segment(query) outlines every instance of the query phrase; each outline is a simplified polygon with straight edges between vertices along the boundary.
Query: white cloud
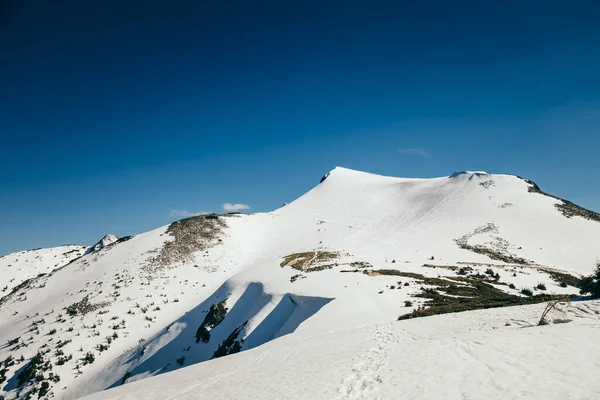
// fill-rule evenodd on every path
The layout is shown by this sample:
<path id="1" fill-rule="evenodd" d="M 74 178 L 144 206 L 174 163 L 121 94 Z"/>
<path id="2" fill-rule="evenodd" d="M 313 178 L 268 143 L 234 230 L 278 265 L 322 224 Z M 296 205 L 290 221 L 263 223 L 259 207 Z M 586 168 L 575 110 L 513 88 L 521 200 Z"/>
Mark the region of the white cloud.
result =
<path id="1" fill-rule="evenodd" d="M 401 154 L 414 155 L 422 157 L 428 157 L 428 153 L 423 149 L 419 148 L 404 148 L 399 150 Z"/>
<path id="2" fill-rule="evenodd" d="M 236 203 L 237 204 L 228 203 L 224 203 L 223 202 L 222 207 L 225 211 L 230 212 L 244 210 L 250 209 L 250 206 L 246 204 L 242 204 Z"/>
<path id="3" fill-rule="evenodd" d="M 174 217 L 188 217 L 201 215 L 208 214 L 208 212 L 202 211 L 195 212 L 191 212 L 186 210 L 177 210 L 171 209 L 170 212 L 169 216 Z"/>

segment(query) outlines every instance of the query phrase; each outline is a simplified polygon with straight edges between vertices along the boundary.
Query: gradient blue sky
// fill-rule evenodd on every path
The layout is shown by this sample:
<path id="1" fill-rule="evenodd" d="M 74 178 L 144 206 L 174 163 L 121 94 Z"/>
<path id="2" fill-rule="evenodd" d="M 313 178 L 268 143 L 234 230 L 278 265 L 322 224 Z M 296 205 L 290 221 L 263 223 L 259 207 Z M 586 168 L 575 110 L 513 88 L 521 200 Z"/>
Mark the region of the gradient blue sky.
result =
<path id="1" fill-rule="evenodd" d="M 189 212 L 220 211 L 224 202 L 248 204 L 251 211 L 268 211 L 305 193 L 336 165 L 389 175 L 415 177 L 443 176 L 464 168 L 516 174 L 535 180 L 544 190 L 600 211 L 600 4 L 597 0 L 545 1 L 249 1 L 146 1 L 4 0 L 0 6 L 0 253 L 66 243 L 91 244 L 106 233 L 135 234 L 163 225 Z"/>

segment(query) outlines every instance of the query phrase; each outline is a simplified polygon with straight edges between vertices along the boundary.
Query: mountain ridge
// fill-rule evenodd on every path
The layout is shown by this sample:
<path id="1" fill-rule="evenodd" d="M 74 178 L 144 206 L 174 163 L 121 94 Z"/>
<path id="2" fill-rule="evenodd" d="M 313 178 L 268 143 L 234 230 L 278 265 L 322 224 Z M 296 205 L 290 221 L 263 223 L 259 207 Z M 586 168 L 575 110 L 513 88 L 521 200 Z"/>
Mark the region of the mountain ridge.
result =
<path id="1" fill-rule="evenodd" d="M 439 178 L 394 178 L 336 167 L 310 191 L 281 208 L 267 213 L 207 215 L 187 218 L 132 237 L 112 238 L 104 245 L 40 276 L 34 274 L 0 303 L 0 343 L 12 343 L 0 348 L 0 359 L 14 358 L 1 369 L 6 379 L 0 386 L 6 398 L 20 398 L 40 389 L 44 381 L 53 397 L 70 399 L 196 364 L 201 364 L 290 338 L 303 338 L 388 323 L 406 315 L 420 316 L 420 310 L 431 309 L 437 298 L 451 297 L 452 289 L 470 293 L 478 287 L 513 304 L 527 304 L 576 293 L 579 276 L 590 273 L 599 254 L 596 246 L 600 223 L 577 216 L 566 218 L 556 206 L 561 200 L 530 191 L 532 183 L 513 175 L 466 171 Z M 481 305 L 498 304 L 482 298 Z"/>

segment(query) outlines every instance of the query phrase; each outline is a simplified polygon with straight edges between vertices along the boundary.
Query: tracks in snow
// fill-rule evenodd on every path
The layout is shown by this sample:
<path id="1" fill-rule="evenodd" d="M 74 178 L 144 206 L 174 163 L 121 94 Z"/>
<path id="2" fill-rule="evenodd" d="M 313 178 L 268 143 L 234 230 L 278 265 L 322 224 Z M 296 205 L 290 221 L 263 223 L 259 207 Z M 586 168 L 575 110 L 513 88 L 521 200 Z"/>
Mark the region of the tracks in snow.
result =
<path id="1" fill-rule="evenodd" d="M 374 334 L 369 337 L 374 339 L 375 345 L 362 354 L 354 358 L 350 373 L 341 383 L 338 389 L 336 400 L 370 399 L 382 399 L 379 389 L 382 380 L 380 377 L 380 370 L 386 364 L 386 360 L 396 344 L 400 339 L 398 332 L 394 327 L 392 323 L 385 323 L 376 325 Z"/>

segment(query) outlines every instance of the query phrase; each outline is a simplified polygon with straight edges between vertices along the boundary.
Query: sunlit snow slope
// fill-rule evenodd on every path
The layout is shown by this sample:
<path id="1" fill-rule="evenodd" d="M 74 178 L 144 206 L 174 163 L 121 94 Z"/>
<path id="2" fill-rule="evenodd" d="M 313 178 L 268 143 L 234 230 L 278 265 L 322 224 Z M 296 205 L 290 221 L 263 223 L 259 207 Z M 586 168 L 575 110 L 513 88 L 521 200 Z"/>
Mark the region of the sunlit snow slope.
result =
<path id="1" fill-rule="evenodd" d="M 512 175 L 493 175 L 482 172 L 461 172 L 435 179 L 410 179 L 386 177 L 336 167 L 306 195 L 270 213 L 197 216 L 132 237 L 113 240 L 63 267 L 41 276 L 35 271 L 26 276 L 35 277 L 17 290 L 9 290 L 0 301 L 0 353 L 0 377 L 2 394 L 8 398 L 24 398 L 29 394 L 71 399 L 196 364 L 194 382 L 185 374 L 191 390 L 173 381 L 169 398 L 200 396 L 199 385 L 212 394 L 210 398 L 248 398 L 231 389 L 238 373 L 246 381 L 255 375 L 275 380 L 287 376 L 287 385 L 278 387 L 276 398 L 366 398 L 384 393 L 389 398 L 396 398 L 377 385 L 378 376 L 361 376 L 360 352 L 379 363 L 370 346 L 391 352 L 395 342 L 413 340 L 402 335 L 406 326 L 416 327 L 415 338 L 426 321 L 471 319 L 490 318 L 485 312 L 464 313 L 394 322 L 398 317 L 429 306 L 429 299 L 420 295 L 448 282 L 460 289 L 479 281 L 513 300 L 527 297 L 520 290 L 529 288 L 533 294 L 577 294 L 576 277 L 591 272 L 599 256 L 600 216 L 543 193 L 532 183 Z M 279 343 L 286 348 L 277 368 L 294 368 L 294 359 L 302 358 L 299 382 L 332 375 L 332 387 L 298 389 L 289 372 L 262 367 L 280 352 Z M 330 346 L 345 356 L 331 359 L 331 368 L 352 361 L 346 370 L 322 372 L 329 364 L 311 352 L 339 339 L 341 343 L 361 342 L 355 346 Z M 397 379 L 415 382 L 416 378 L 400 368 Z M 362 380 L 375 389 L 371 392 L 352 389 Z M 136 397 L 124 387 L 106 395 Z M 242 374 L 230 361 L 255 366 Z M 580 323 L 547 329 L 579 329 Z M 5 266 L 0 272 L 0 285 L 5 284 Z M 510 317 L 511 309 L 502 309 L 503 319 Z M 356 372 L 358 381 L 342 376 Z M 161 397 L 151 379 L 147 384 Z M 178 373 L 158 378 L 162 382 Z M 418 364 L 414 350 L 411 362 Z"/>
<path id="2" fill-rule="evenodd" d="M 13 253 L 0 258 L 0 271 L 1 275 L 0 284 L 2 287 L 0 296 L 8 293 L 25 281 L 41 274 L 47 274 L 54 270 L 62 267 L 83 254 L 86 250 L 86 246 L 67 245 L 52 248 L 29 250 Z"/>

